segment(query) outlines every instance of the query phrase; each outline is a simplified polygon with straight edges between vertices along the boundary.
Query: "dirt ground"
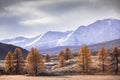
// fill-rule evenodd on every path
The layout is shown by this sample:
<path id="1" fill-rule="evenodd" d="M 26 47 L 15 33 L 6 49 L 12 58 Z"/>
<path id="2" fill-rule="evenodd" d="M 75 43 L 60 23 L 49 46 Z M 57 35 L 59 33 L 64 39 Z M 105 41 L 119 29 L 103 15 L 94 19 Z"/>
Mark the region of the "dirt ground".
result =
<path id="1" fill-rule="evenodd" d="M 5 76 L 7 75 L 2 75 L 1 77 L 0 75 L 0 80 L 120 80 L 120 75 L 116 76 L 112 75 L 83 75 L 69 76 L 56 76 L 52 77 L 54 76 L 49 77 L 43 76 L 35 77 L 29 76 L 15 75 L 11 75 Z"/>

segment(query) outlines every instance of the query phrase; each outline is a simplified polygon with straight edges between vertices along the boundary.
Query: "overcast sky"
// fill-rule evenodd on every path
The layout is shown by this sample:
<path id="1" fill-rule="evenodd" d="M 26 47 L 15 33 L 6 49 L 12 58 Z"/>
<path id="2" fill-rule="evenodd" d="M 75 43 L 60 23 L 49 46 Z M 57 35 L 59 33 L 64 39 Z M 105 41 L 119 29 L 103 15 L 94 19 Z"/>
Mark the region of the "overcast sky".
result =
<path id="1" fill-rule="evenodd" d="M 12 38 L 15 37 L 20 36 L 31 37 L 49 31 L 62 31 L 73 30 L 82 25 L 87 25 L 99 19 L 111 18 L 115 18 L 120 19 L 120 0 L 0 0 L 0 39 Z"/>

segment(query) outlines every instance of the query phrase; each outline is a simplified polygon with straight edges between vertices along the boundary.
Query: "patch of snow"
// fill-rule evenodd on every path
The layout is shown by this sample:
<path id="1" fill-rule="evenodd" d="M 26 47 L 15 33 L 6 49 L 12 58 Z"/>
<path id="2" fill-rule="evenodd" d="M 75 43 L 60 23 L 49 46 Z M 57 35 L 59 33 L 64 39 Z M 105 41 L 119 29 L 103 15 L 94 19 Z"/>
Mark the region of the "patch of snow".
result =
<path id="1" fill-rule="evenodd" d="M 15 44 L 20 42 L 24 42 L 26 40 L 22 40 L 16 41 L 17 40 L 9 42 L 7 43 L 10 44 Z"/>
<path id="2" fill-rule="evenodd" d="M 65 42 L 74 32 L 73 30 L 71 33 L 66 36 L 68 37 L 64 37 L 60 39 L 59 39 L 56 45 L 59 46 L 64 46 L 63 42 Z"/>
<path id="3" fill-rule="evenodd" d="M 44 34 L 43 34 L 41 35 L 37 38 L 37 39 L 30 43 L 25 45 L 24 47 L 30 46 L 37 42 Z"/>

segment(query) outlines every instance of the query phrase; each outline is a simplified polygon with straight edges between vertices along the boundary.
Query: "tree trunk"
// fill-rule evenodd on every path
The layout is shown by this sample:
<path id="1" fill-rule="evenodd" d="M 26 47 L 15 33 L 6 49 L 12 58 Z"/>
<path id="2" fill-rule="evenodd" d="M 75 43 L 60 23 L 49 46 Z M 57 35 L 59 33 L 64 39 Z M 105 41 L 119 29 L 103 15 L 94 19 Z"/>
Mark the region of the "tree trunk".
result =
<path id="1" fill-rule="evenodd" d="M 86 72 L 88 75 L 88 66 L 87 57 L 86 60 Z"/>
<path id="2" fill-rule="evenodd" d="M 104 72 L 104 61 L 103 52 L 102 55 L 102 72 Z"/>
<path id="3" fill-rule="evenodd" d="M 116 70 L 115 71 L 117 76 L 118 72 L 118 62 L 119 64 L 118 59 L 118 52 L 116 55 Z"/>
<path id="4" fill-rule="evenodd" d="M 102 70 L 104 73 L 104 58 L 103 61 L 103 70 Z"/>
<path id="5" fill-rule="evenodd" d="M 84 53 L 83 55 L 83 74 L 85 74 L 85 67 L 84 64 L 85 66 L 84 59 Z"/>

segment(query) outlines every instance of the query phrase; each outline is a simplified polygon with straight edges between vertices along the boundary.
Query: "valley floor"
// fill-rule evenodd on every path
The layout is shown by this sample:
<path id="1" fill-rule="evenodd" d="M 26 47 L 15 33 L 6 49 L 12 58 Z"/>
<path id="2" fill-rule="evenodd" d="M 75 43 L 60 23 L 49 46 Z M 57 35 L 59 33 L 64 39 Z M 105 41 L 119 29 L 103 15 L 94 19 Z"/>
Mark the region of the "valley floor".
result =
<path id="1" fill-rule="evenodd" d="M 49 76 L 51 77 L 47 76 L 49 77 L 45 76 L 40 76 L 34 77 L 30 76 L 16 75 L 1 75 L 0 78 L 0 80 L 120 80 L 120 75 L 115 76 L 117 75 L 83 75 L 69 76 Z"/>

